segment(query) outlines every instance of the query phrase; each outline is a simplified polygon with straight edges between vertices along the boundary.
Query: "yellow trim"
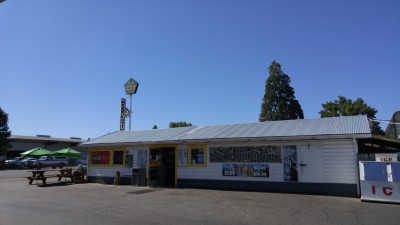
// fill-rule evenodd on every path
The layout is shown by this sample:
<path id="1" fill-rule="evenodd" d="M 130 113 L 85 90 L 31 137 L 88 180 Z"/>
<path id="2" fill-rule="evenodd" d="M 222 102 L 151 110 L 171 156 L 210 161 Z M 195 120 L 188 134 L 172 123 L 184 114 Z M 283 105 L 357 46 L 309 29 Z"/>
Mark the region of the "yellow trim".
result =
<path id="1" fill-rule="evenodd" d="M 175 174 L 175 179 L 174 186 L 177 187 L 177 176 L 178 172 L 177 174 L 178 170 L 177 172 L 178 168 L 178 149 L 176 146 L 175 151 L 175 170 L 174 168 Z"/>
<path id="2" fill-rule="evenodd" d="M 162 154 L 162 149 L 165 148 L 174 148 L 175 152 L 175 169 L 174 186 L 177 187 L 177 176 L 178 172 L 177 159 L 178 159 L 177 155 L 178 145 L 176 144 L 154 144 L 152 145 L 148 145 L 148 155 L 150 158 L 150 152 L 151 150 L 155 150 L 159 149 L 161 150 L 160 154 Z M 150 162 L 148 162 L 148 169 L 150 169 Z"/>
<path id="3" fill-rule="evenodd" d="M 207 151 L 207 146 L 205 145 L 189 145 L 188 148 L 188 167 L 207 167 L 208 156 Z M 202 164 L 192 164 L 192 149 L 198 149 L 200 148 L 204 149 L 204 163 Z"/>
<path id="4" fill-rule="evenodd" d="M 88 149 L 89 155 L 89 162 L 88 166 L 92 167 L 109 168 L 123 168 L 125 167 L 125 163 L 126 147 L 120 146 L 121 147 L 116 146 L 118 147 L 96 147 L 90 148 Z M 95 151 L 97 152 L 102 151 L 106 152 L 105 151 L 109 152 L 109 163 L 107 164 L 92 164 L 91 162 L 92 152 L 94 152 Z M 113 163 L 114 157 L 114 153 L 117 151 L 123 151 L 123 163 L 121 164 L 115 164 Z"/>
<path id="5" fill-rule="evenodd" d="M 148 145 L 148 147 L 151 151 L 151 149 L 166 148 L 176 148 L 179 146 L 176 144 L 154 144 L 152 145 Z"/>

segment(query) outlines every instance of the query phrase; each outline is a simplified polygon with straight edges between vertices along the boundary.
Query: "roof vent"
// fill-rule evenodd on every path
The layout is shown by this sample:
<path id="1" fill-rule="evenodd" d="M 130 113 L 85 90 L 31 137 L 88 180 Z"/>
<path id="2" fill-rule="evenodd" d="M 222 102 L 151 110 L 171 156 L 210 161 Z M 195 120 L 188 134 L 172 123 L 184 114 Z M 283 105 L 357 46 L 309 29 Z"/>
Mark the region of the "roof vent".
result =
<path id="1" fill-rule="evenodd" d="M 70 139 L 83 140 L 79 137 L 70 137 Z"/>
<path id="2" fill-rule="evenodd" d="M 52 136 L 48 135 L 38 135 L 40 134 L 36 135 L 36 137 L 43 137 L 50 138 Z"/>

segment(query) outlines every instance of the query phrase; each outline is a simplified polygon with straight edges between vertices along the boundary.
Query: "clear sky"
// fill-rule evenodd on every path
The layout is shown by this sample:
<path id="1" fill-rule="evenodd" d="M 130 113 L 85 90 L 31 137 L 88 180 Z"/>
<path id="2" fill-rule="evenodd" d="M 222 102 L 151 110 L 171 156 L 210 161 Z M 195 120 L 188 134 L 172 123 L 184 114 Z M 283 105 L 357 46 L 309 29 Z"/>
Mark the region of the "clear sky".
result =
<path id="1" fill-rule="evenodd" d="M 377 119 L 389 120 L 394 112 L 400 110 L 399 90 L 400 84 L 400 0 L 308 0 L 304 1 L 266 0 L 195 0 L 191 1 L 87 0 L 38 0 L 32 1 L 8 0 L 0 4 L 0 107 L 9 114 L 9 126 L 13 135 L 30 135 L 43 134 L 64 138 L 73 137 L 94 138 L 119 129 L 120 99 L 125 97 L 129 108 L 129 96 L 125 95 L 124 84 L 131 77 L 140 83 L 137 94 L 133 96 L 132 130 L 151 129 L 155 124 L 160 128 L 167 128 L 170 121 L 187 121 L 197 126 L 257 122 L 268 75 L 267 68 L 274 59 L 281 64 L 283 72 L 290 76 L 292 86 L 305 114 L 305 118 L 318 118 L 322 103 L 335 100 L 341 95 L 354 100 L 360 96 L 368 105 L 377 109 Z M 384 130 L 387 124 L 380 123 Z"/>

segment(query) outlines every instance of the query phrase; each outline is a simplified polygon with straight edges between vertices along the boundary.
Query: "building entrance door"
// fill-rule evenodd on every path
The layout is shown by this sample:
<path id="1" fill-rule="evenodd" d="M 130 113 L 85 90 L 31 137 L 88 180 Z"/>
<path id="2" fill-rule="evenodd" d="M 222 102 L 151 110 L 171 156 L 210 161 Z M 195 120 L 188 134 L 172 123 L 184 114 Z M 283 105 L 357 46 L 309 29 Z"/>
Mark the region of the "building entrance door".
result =
<path id="1" fill-rule="evenodd" d="M 315 146 L 300 146 L 300 154 L 299 166 L 300 170 L 299 175 L 299 181 L 304 182 L 321 182 L 322 177 L 321 176 L 321 151 L 319 147 Z"/>
<path id="2" fill-rule="evenodd" d="M 164 148 L 150 149 L 150 157 L 149 186 L 168 186 L 172 187 L 175 186 L 176 175 L 175 160 L 175 148 L 171 147 L 169 148 Z"/>

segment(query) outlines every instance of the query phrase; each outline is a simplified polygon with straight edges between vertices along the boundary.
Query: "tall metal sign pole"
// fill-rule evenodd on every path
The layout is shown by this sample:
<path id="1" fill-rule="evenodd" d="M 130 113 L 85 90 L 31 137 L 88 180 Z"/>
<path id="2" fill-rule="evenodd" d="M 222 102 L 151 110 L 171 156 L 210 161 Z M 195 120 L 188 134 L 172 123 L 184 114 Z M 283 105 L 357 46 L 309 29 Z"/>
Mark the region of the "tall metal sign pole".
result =
<path id="1" fill-rule="evenodd" d="M 132 95 L 136 93 L 139 85 L 140 84 L 133 79 L 131 77 L 125 84 L 125 91 L 127 95 L 130 95 L 130 104 L 129 113 L 129 130 L 131 130 L 131 124 L 132 106 Z"/>

